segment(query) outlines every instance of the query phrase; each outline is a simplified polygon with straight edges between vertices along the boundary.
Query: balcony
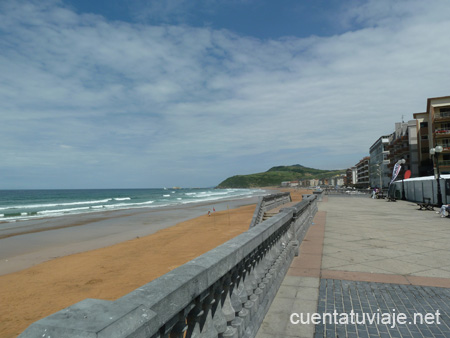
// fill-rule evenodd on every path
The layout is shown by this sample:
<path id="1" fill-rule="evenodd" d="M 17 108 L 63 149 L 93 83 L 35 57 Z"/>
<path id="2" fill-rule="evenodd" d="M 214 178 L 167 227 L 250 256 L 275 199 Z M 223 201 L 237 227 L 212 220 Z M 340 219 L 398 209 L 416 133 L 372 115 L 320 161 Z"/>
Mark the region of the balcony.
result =
<path id="1" fill-rule="evenodd" d="M 436 129 L 435 132 L 436 139 L 437 138 L 450 137 L 450 130 L 448 129 Z"/>
<path id="2" fill-rule="evenodd" d="M 435 121 L 439 121 L 441 122 L 446 121 L 450 121 L 450 112 L 439 112 L 441 113 L 436 113 L 434 117 Z"/>
<path id="3" fill-rule="evenodd" d="M 450 160 L 445 160 L 443 161 L 439 161 L 439 166 L 440 168 L 445 167 L 450 167 Z"/>
<path id="4" fill-rule="evenodd" d="M 450 144 L 439 144 L 439 143 L 436 145 L 442 146 L 443 149 L 443 153 L 447 153 L 450 152 Z"/>

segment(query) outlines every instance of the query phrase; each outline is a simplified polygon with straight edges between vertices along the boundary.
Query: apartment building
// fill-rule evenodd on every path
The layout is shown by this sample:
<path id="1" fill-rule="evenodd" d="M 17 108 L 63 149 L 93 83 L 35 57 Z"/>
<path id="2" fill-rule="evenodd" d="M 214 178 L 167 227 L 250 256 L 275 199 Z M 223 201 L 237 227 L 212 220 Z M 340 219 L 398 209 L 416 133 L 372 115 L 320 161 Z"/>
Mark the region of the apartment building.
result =
<path id="1" fill-rule="evenodd" d="M 417 136 L 418 159 L 418 163 L 419 171 L 418 176 L 427 176 L 432 175 L 433 170 L 432 161 L 430 156 L 429 129 L 429 118 L 427 112 L 417 113 L 413 114 L 414 118 L 416 122 Z"/>
<path id="2" fill-rule="evenodd" d="M 371 187 L 377 187 L 382 188 L 388 186 L 390 181 L 389 177 L 389 171 L 388 164 L 390 163 L 389 156 L 389 147 L 390 139 L 391 135 L 384 135 L 379 138 L 370 148 L 369 152 L 370 156 L 369 169 L 369 179 Z"/>
<path id="3" fill-rule="evenodd" d="M 355 185 L 357 181 L 357 171 L 355 166 L 352 167 L 347 169 L 346 172 L 346 184 L 349 185 Z"/>
<path id="4" fill-rule="evenodd" d="M 450 174 L 450 96 L 443 97 L 429 98 L 427 101 L 427 109 L 426 113 L 428 120 L 428 131 L 429 149 L 433 148 L 437 146 L 442 146 L 443 150 L 441 153 L 436 153 L 436 158 L 438 162 L 441 174 Z"/>
<path id="5" fill-rule="evenodd" d="M 411 177 L 419 177 L 419 163 L 417 127 L 415 119 L 407 122 L 400 122 L 396 123 L 394 132 L 390 135 L 388 148 L 389 150 L 389 160 L 388 169 L 391 174 L 395 164 L 400 160 L 404 159 L 406 161 L 402 166 L 402 170 L 403 174 L 407 170 L 411 170 Z"/>
<path id="6" fill-rule="evenodd" d="M 369 175 L 369 165 L 370 157 L 368 156 L 360 160 L 356 165 L 357 173 L 357 177 L 356 186 L 359 188 L 367 188 L 370 186 Z"/>

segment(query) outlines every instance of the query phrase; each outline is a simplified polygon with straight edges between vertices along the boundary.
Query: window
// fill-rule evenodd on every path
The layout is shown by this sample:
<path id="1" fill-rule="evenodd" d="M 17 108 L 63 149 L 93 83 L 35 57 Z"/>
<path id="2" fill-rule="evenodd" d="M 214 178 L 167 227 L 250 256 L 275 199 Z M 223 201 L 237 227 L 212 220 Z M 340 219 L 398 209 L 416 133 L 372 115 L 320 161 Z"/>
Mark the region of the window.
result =
<path id="1" fill-rule="evenodd" d="M 428 127 L 428 122 L 421 122 L 420 124 L 420 128 L 424 128 Z"/>
<path id="2" fill-rule="evenodd" d="M 450 140 L 448 139 L 443 139 L 442 138 L 441 143 L 440 145 L 444 147 L 445 149 L 445 147 L 449 147 Z"/>

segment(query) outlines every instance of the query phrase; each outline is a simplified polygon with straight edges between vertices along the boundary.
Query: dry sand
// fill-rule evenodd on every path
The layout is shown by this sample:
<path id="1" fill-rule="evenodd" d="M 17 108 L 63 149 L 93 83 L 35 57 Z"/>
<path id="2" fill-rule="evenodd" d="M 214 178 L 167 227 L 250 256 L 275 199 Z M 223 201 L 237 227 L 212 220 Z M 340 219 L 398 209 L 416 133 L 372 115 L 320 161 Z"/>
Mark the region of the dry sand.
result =
<path id="1" fill-rule="evenodd" d="M 159 231 L 149 236 L 138 238 L 104 248 L 71 255 L 51 260 L 21 271 L 0 276 L 0 338 L 16 337 L 32 323 L 38 320 L 84 299 L 93 298 L 108 300 L 115 300 L 139 287 L 248 230 L 256 205 L 250 205 L 214 213 L 209 217 L 205 215 L 189 220 Z M 301 201 L 301 195 L 308 192 L 300 190 L 291 190 L 292 200 Z"/>

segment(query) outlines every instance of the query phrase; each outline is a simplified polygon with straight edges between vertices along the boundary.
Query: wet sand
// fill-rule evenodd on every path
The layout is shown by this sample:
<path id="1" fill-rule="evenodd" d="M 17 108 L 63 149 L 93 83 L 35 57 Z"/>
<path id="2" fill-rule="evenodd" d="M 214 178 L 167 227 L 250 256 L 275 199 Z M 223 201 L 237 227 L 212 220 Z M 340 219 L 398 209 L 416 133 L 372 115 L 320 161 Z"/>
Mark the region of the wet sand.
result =
<path id="1" fill-rule="evenodd" d="M 183 221 L 206 214 L 214 208 L 218 211 L 257 203 L 257 197 L 223 201 L 214 203 L 188 204 L 175 208 L 159 208 L 131 209 L 84 214 L 0 224 L 0 275 L 15 272 L 55 258 L 108 246 L 136 238 L 146 236 Z"/>
<path id="2" fill-rule="evenodd" d="M 136 225 L 129 241 L 123 238 L 123 234 L 128 232 L 132 220 L 147 220 L 148 214 L 125 213 L 120 217 L 97 220 L 97 224 L 69 227 L 14 236 L 0 240 L 0 245 L 14 239 L 28 241 L 27 236 L 43 236 L 41 249 L 45 247 L 45 238 L 54 233 L 55 238 L 70 238 L 78 233 L 90 232 L 91 235 L 97 233 L 99 239 L 84 239 L 80 237 L 71 244 L 51 245 L 48 252 L 31 248 L 31 252 L 23 255 L 35 256 L 52 251 L 60 255 L 69 252 L 67 256 L 52 259 L 23 270 L 0 276 L 0 337 L 16 337 L 32 323 L 38 320 L 86 298 L 114 300 L 214 248 L 248 229 L 256 204 L 241 206 L 231 210 L 234 202 L 226 202 L 221 205 L 215 204 L 216 212 L 207 217 L 207 211 L 212 209 L 211 205 L 196 206 L 183 213 L 182 217 L 192 218 L 197 213 L 201 212 L 201 216 L 168 227 L 165 213 L 157 215 L 163 220 L 158 230 L 152 226 L 141 227 Z M 89 249 L 81 250 L 100 241 L 104 244 L 111 240 L 121 243 L 93 250 Z M 111 227 L 113 223 L 117 226 L 116 232 L 103 236 L 106 226 Z M 293 200 L 300 200 L 303 191 L 292 192 Z M 144 237 L 145 230 L 154 234 Z M 78 247 L 78 254 L 69 254 Z M 179 215 L 171 209 L 170 215 Z M 243 200 L 235 202 L 243 204 Z M 230 209 L 225 208 L 229 203 Z"/>

